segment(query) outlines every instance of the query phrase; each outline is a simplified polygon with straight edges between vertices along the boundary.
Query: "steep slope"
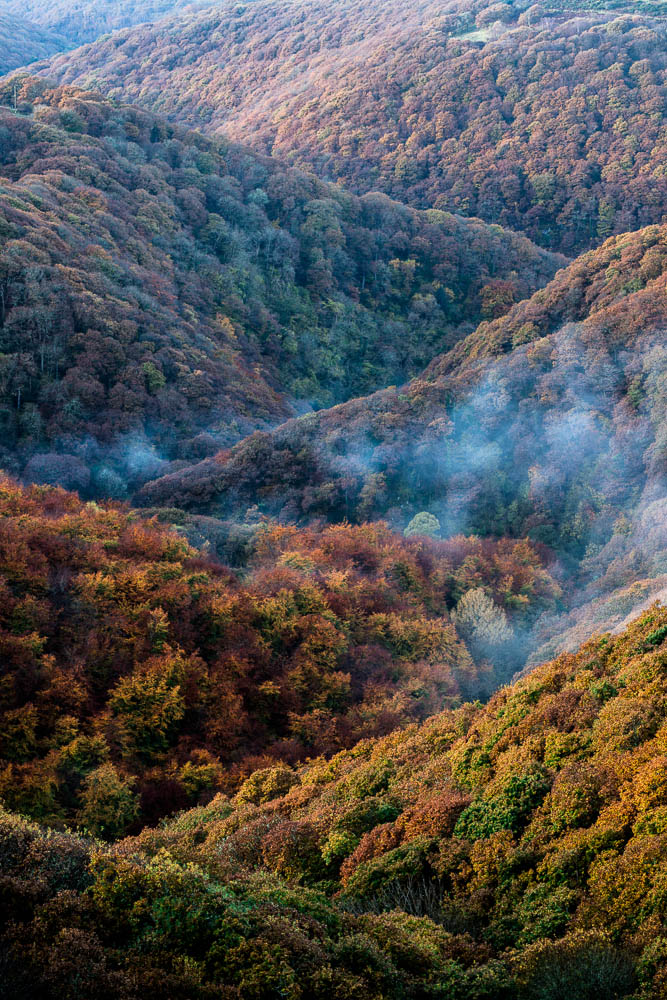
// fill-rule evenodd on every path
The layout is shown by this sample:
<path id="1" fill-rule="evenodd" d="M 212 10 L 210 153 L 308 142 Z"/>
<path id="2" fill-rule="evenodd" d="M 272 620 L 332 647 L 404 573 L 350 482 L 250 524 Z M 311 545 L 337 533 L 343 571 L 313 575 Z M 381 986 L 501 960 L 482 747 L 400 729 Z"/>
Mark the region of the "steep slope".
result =
<path id="1" fill-rule="evenodd" d="M 486 695 L 523 662 L 521 635 L 544 609 L 554 608 L 560 592 L 527 542 L 489 542 L 460 538 L 445 542 L 395 536 L 382 524 L 300 531 L 256 523 L 249 541 L 250 556 L 241 579 L 153 521 L 146 522 L 122 509 L 104 509 L 52 488 L 23 489 L 4 479 L 0 484 L 0 650 L 4 667 L 0 700 L 0 798 L 16 810 L 50 824 L 76 821 L 107 838 L 237 784 L 256 767 L 348 747 L 363 736 L 380 735 L 467 698 Z M 131 807 L 117 818 L 92 815 L 89 799 L 99 781 L 116 783 Z"/>
<path id="2" fill-rule="evenodd" d="M 330 404 L 403 379 L 470 330 L 481 315 L 500 311 L 553 276 L 563 259 L 539 250 L 523 237 L 443 213 L 419 213 L 379 196 L 356 197 L 242 149 L 173 128 L 146 112 L 116 107 L 90 93 L 66 89 L 50 91 L 42 81 L 19 77 L 4 84 L 0 104 L 17 95 L 19 115 L 0 112 L 0 339 L 2 351 L 2 464 L 18 472 L 34 454 L 65 453 L 94 471 L 93 493 L 105 495 L 123 489 L 127 476 L 154 474 L 162 459 L 196 458 L 237 440 L 255 427 L 276 424 L 298 409 Z M 27 474 L 36 480 L 57 466 L 42 458 Z M 61 484 L 80 487 L 75 473 Z"/>
<path id="3" fill-rule="evenodd" d="M 458 476 L 481 493 L 487 465 L 492 476 L 514 467 L 521 482 L 549 445 L 545 438 L 549 425 L 588 412 L 594 426 L 603 414 L 609 422 L 605 439 L 635 435 L 635 456 L 640 462 L 647 445 L 642 435 L 660 434 L 663 415 L 659 390 L 662 353 L 659 346 L 666 319 L 667 227 L 655 227 L 610 240 L 560 272 L 549 285 L 496 321 L 484 323 L 460 344 L 434 361 L 421 376 L 407 384 L 291 421 L 269 434 L 257 434 L 214 459 L 148 485 L 143 492 L 147 501 L 223 512 L 240 507 L 259 490 L 267 511 L 302 518 L 320 515 L 335 518 L 364 516 L 357 509 L 364 486 L 364 513 L 385 513 L 404 525 L 420 504 L 429 506 L 449 527 L 462 518 L 482 529 L 465 495 L 458 499 L 450 477 Z M 471 452 L 483 453 L 472 470 L 458 453 L 467 446 Z M 603 443 L 593 436 L 588 445 L 600 451 Z M 518 447 L 527 450 L 522 461 Z"/>
<path id="4" fill-rule="evenodd" d="M 113 31 L 143 23 L 157 21 L 174 12 L 193 9 L 204 4 L 184 2 L 180 0 L 0 0 L 0 15 L 5 14 L 12 18 L 27 18 L 35 25 L 56 33 L 71 44 L 80 45 L 94 40 Z M 22 66 L 51 53 L 40 53 L 19 62 L 13 62 L 11 66 Z"/>
<path id="5" fill-rule="evenodd" d="M 564 997 L 659 999 L 666 989 L 665 885 L 667 877 L 667 832 L 665 639 L 667 611 L 656 607 L 617 638 L 604 636 L 534 672 L 529 678 L 498 693 L 486 708 L 467 706 L 378 741 L 368 740 L 328 761 L 315 761 L 294 772 L 281 767 L 255 773 L 231 802 L 222 797 L 157 829 L 103 851 L 69 835 L 50 835 L 8 814 L 2 821 L 4 897 L 14 918 L 5 931 L 5 977 L 13 996 L 64 996 L 213 998 L 332 997 L 560 1000 Z"/>
<path id="6" fill-rule="evenodd" d="M 645 578 L 656 580 L 667 571 L 665 525 L 665 369 L 664 331 L 667 326 L 667 227 L 653 227 L 611 240 L 568 267 L 533 298 L 514 307 L 505 317 L 484 325 L 409 384 L 287 423 L 270 434 L 257 433 L 228 452 L 146 486 L 141 496 L 146 504 L 182 507 L 228 516 L 259 501 L 261 508 L 286 520 L 303 521 L 321 516 L 338 520 L 386 516 L 395 527 L 403 527 L 418 510 L 428 510 L 440 520 L 444 537 L 457 531 L 498 536 L 529 536 L 557 552 L 572 585 L 591 582 L 592 592 L 568 586 L 569 595 L 588 600 Z"/>
<path id="7" fill-rule="evenodd" d="M 42 71 L 61 82 L 97 87 L 120 99 L 136 101 L 196 127 L 227 134 L 362 192 L 378 189 L 413 205 L 458 211 L 525 232 L 539 243 L 573 255 L 611 235 L 662 221 L 667 211 L 667 182 L 664 175 L 665 144 L 661 112 L 667 95 L 666 28 L 660 5 L 636 3 L 605 5 L 579 3 L 547 5 L 434 2 L 430 0 L 375 0 L 361 5 L 350 0 L 257 0 L 245 5 L 229 3 L 169 23 L 140 28 L 50 61 Z"/>
<path id="8" fill-rule="evenodd" d="M 53 31 L 26 19 L 25 5 L 21 4 L 17 14 L 7 12 L 0 2 L 0 75 L 3 75 L 18 67 L 47 58 L 68 47 L 66 40 Z"/>

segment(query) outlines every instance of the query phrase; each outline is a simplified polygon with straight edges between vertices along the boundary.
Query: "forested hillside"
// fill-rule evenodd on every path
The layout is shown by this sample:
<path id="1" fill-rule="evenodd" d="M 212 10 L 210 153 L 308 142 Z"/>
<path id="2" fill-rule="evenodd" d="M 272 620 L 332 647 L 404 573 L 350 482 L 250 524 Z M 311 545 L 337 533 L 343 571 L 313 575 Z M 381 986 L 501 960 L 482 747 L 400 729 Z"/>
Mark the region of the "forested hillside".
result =
<path id="1" fill-rule="evenodd" d="M 0 76 L 13 70 L 50 57 L 87 42 L 92 42 L 117 30 L 146 22 L 158 21 L 175 12 L 192 11 L 207 4 L 199 3 L 188 4 L 179 0 L 0 0 Z"/>
<path id="2" fill-rule="evenodd" d="M 361 4 L 347 0 L 259 0 L 243 5 L 228 3 L 206 11 L 186 13 L 178 22 L 142 27 L 50 61 L 41 71 L 59 81 L 97 87 L 122 100 L 132 100 L 209 132 L 219 130 L 329 179 L 340 179 L 358 193 L 376 189 L 416 206 L 457 211 L 524 232 L 540 244 L 573 255 L 609 236 L 663 220 L 667 210 L 663 116 L 666 94 L 667 25 L 660 4 L 558 4 L 434 2 L 430 0 L 374 0 Z"/>
<path id="3" fill-rule="evenodd" d="M 628 997 L 659 1000 L 666 988 L 665 874 L 667 870 L 665 646 L 667 611 L 654 608 L 621 635 L 596 637 L 575 656 L 561 657 L 513 687 L 502 689 L 485 708 L 468 705 L 381 740 L 368 740 L 330 760 L 319 759 L 295 770 L 282 766 L 256 772 L 230 801 L 223 796 L 137 838 L 105 849 L 67 834 L 50 835 L 13 816 L 2 817 L 5 913 L 13 915 L 4 932 L 4 978 L 12 997 L 162 997 L 291 998 L 467 998 L 550 1000 Z"/>
<path id="4" fill-rule="evenodd" d="M 496 321 L 487 322 L 407 385 L 288 422 L 271 433 L 257 433 L 228 452 L 147 485 L 142 493 L 147 502 L 224 512 L 243 507 L 259 494 L 265 511 L 304 520 L 322 515 L 334 520 L 383 514 L 402 528 L 421 505 L 440 517 L 445 535 L 459 524 L 486 533 L 505 534 L 526 516 L 540 540 L 553 545 L 565 530 L 573 552 L 590 541 L 587 523 L 576 519 L 580 502 L 595 521 L 591 489 L 605 495 L 605 521 L 622 513 L 622 488 L 632 491 L 654 472 L 657 487 L 663 472 L 658 442 L 664 432 L 662 331 L 666 320 L 667 228 L 655 227 L 612 239 L 565 269 L 544 289 Z M 568 509 L 568 528 L 559 520 L 556 504 Z M 533 494 L 521 496 L 532 483 Z"/>
<path id="5" fill-rule="evenodd" d="M 176 11 L 184 11 L 204 4 L 189 3 L 178 0 L 0 0 L 0 14 L 6 14 L 10 19 L 26 18 L 36 25 L 54 32 L 71 45 L 79 45 L 96 39 L 111 32 L 145 22 L 157 21 Z M 40 53 L 19 62 L 13 62 L 9 68 L 21 66 L 43 57 L 48 53 Z"/>
<path id="6" fill-rule="evenodd" d="M 53 31 L 26 20 L 23 6 L 19 16 L 8 13 L 0 2 L 0 75 L 6 74 L 15 68 L 50 56 L 68 47 L 65 39 L 59 36 Z"/>
<path id="7" fill-rule="evenodd" d="M 526 633 L 539 614 L 556 606 L 561 590 L 542 565 L 540 553 L 526 541 L 489 542 L 458 537 L 446 542 L 393 535 L 383 523 L 300 531 L 259 522 L 248 535 L 246 565 L 241 578 L 192 547 L 181 536 L 125 510 L 81 503 L 76 496 L 51 488 L 22 489 L 7 479 L 0 484 L 0 648 L 3 664 L 0 710 L 0 797 L 8 807 L 49 824 L 76 823 L 108 839 L 214 793 L 233 790 L 256 768 L 351 746 L 360 738 L 383 734 L 467 698 L 486 696 L 524 662 Z"/>
<path id="8" fill-rule="evenodd" d="M 92 94 L 70 89 L 48 90 L 43 81 L 17 77 L 0 89 L 0 104 L 17 98 L 19 114 L 0 111 L 0 302 L 2 463 L 19 473 L 35 455 L 27 476 L 86 490 L 92 469 L 91 495 L 116 495 L 169 460 L 204 457 L 258 427 L 282 421 L 297 409 L 330 404 L 404 379 L 470 330 L 482 315 L 496 315 L 549 279 L 564 261 L 501 229 L 439 212 L 418 213 L 379 195 L 359 198 L 240 148 L 175 128 L 145 112 L 113 106 Z"/>
<path id="9" fill-rule="evenodd" d="M 407 385 L 288 422 L 272 433 L 256 433 L 229 451 L 146 485 L 140 495 L 145 504 L 180 507 L 225 516 L 259 502 L 262 510 L 287 520 L 386 518 L 401 529 L 422 509 L 437 517 L 444 537 L 459 531 L 489 536 L 529 537 L 550 547 L 560 558 L 571 581 L 568 598 L 588 601 L 644 580 L 658 581 L 667 572 L 664 481 L 666 322 L 667 230 L 654 227 L 606 242 L 565 269 L 546 288 L 496 321 L 487 323 Z M 632 591 L 624 598 L 615 614 L 632 611 Z"/>
<path id="10" fill-rule="evenodd" d="M 667 986 L 667 10 L 659 0 L 202 0 L 0 0 L 0 1000 L 666 1000 Z"/>

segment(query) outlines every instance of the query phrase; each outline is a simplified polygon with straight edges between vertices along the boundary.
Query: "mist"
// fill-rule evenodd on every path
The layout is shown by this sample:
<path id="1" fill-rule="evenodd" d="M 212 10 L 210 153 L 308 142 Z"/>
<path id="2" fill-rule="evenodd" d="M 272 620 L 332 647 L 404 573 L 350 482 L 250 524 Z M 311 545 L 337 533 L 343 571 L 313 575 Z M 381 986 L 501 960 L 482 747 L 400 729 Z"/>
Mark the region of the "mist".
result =
<path id="1" fill-rule="evenodd" d="M 282 425 L 273 434 L 256 433 L 223 458 L 208 460 L 150 483 L 137 496 L 142 504 L 176 504 L 193 511 L 242 520 L 247 509 L 257 503 L 261 512 L 287 522 L 385 519 L 400 532 L 420 509 L 436 515 L 444 538 L 460 534 L 531 539 L 565 592 L 559 614 L 532 625 L 530 635 L 518 637 L 526 656 L 536 649 L 552 651 L 569 647 L 596 630 L 613 626 L 662 590 L 661 576 L 667 571 L 667 461 L 667 360 L 662 331 L 647 330 L 618 347 L 601 322 L 569 323 L 552 335 L 516 348 L 510 354 L 478 363 L 463 376 L 427 378 Z"/>

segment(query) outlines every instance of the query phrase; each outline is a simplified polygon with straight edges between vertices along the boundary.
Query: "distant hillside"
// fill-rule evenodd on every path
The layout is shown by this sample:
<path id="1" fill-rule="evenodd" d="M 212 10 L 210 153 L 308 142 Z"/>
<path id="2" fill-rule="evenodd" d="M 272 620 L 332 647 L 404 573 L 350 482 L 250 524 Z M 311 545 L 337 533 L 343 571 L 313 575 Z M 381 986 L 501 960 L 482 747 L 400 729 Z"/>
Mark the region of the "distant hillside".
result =
<path id="1" fill-rule="evenodd" d="M 0 15 L 6 14 L 12 18 L 27 18 L 33 23 L 56 33 L 71 44 L 79 45 L 96 39 L 113 31 L 146 22 L 156 21 L 175 11 L 204 5 L 200 3 L 190 4 L 181 0 L 0 0 Z M 21 62 L 14 62 L 10 68 L 27 64 L 51 53 L 41 53 Z"/>
<path id="2" fill-rule="evenodd" d="M 0 75 L 3 75 L 18 67 L 46 58 L 68 47 L 64 38 L 38 24 L 26 20 L 25 4 L 21 4 L 17 15 L 8 13 L 0 1 Z"/>
<path id="3" fill-rule="evenodd" d="M 210 512 L 230 511 L 261 491 L 263 506 L 269 511 L 302 519 L 322 515 L 335 519 L 355 518 L 364 486 L 364 509 L 406 523 L 418 504 L 426 505 L 449 524 L 461 520 L 481 530 L 484 515 L 493 525 L 493 495 L 484 490 L 485 475 L 509 477 L 502 489 L 509 489 L 515 476 L 523 483 L 532 467 L 536 476 L 549 447 L 554 476 L 559 458 L 566 459 L 568 445 L 582 445 L 602 454 L 617 436 L 619 445 L 629 433 L 636 443 L 625 459 L 644 473 L 643 451 L 662 430 L 661 336 L 667 310 L 667 227 L 655 227 L 613 239 L 564 268 L 551 283 L 498 320 L 487 322 L 407 384 L 288 422 L 270 434 L 256 434 L 227 453 L 146 486 L 145 501 L 191 506 Z M 581 469 L 582 452 L 571 452 L 575 476 L 604 474 L 604 468 Z M 567 426 L 572 421 L 572 441 L 559 437 L 556 428 L 547 441 L 550 424 Z M 575 417 L 584 423 L 588 442 L 579 439 Z M 540 523 L 540 509 L 530 503 L 531 515 Z M 564 498 L 560 486 L 550 499 Z M 471 509 L 475 497 L 486 507 Z M 544 541 L 554 537 L 545 524 Z"/>
<path id="4" fill-rule="evenodd" d="M 97 87 L 122 100 L 131 100 L 206 131 L 218 131 L 361 192 L 379 190 L 415 206 L 457 211 L 524 232 L 540 244 L 573 255 L 611 235 L 663 221 L 667 213 L 666 147 L 662 119 L 667 92 L 667 25 L 660 4 L 630 3 L 465 3 L 428 0 L 332 0 L 257 0 L 247 4 L 226 3 L 208 11 L 186 13 L 174 23 L 141 27 L 49 61 L 41 71 L 61 82 Z"/>
<path id="5" fill-rule="evenodd" d="M 206 6 L 167 0 L 0 0 L 0 1000 L 667 1000 L 667 7 L 659 0 L 225 0 Z"/>
<path id="6" fill-rule="evenodd" d="M 156 829 L 106 849 L 66 834 L 49 834 L 12 815 L 2 816 L 3 913 L 13 916 L 4 932 L 4 979 L 13 997 L 102 997 L 255 1000 L 260 997 L 420 1000 L 443 997 L 459 1000 L 593 1000 L 598 997 L 661 1000 L 667 986 L 665 896 L 667 873 L 667 705 L 665 693 L 667 610 L 655 607 L 618 637 L 602 636 L 498 693 L 485 708 L 468 705 L 381 740 L 367 740 L 329 760 L 319 759 L 295 770 L 281 766 L 255 772 L 231 801 L 223 796 Z M 117 787 L 99 782 L 96 809 L 109 812 L 118 801 Z"/>
<path id="7" fill-rule="evenodd" d="M 114 495 L 129 480 L 156 474 L 162 460 L 195 459 L 234 442 L 254 428 L 279 423 L 297 409 L 326 405 L 403 380 L 474 327 L 483 314 L 495 315 L 549 280 L 564 261 L 512 233 L 443 213 L 418 213 L 379 195 L 360 198 L 242 149 L 175 128 L 141 110 L 115 107 L 93 94 L 70 89 L 48 91 L 43 81 L 17 77 L 0 88 L 0 105 L 17 99 L 19 115 L 0 111 L 0 338 L 3 355 L 0 383 L 1 462 L 17 472 L 35 455 L 42 456 L 27 472 L 28 478 L 54 480 L 49 453 L 68 454 L 94 472 L 91 494 Z M 82 489 L 79 472 L 55 481 Z"/>

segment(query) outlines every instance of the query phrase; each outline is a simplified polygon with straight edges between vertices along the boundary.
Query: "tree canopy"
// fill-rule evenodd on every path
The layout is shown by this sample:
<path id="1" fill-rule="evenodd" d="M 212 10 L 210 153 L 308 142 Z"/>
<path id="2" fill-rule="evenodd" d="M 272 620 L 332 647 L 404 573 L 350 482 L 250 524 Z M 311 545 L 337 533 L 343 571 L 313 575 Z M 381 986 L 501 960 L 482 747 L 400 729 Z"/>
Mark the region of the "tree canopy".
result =
<path id="1" fill-rule="evenodd" d="M 667 868 L 664 666 L 667 611 L 654 607 L 618 636 L 603 635 L 497 693 L 486 707 L 467 705 L 410 728 L 293 769 L 282 766 L 256 771 L 231 799 L 222 795 L 138 837 L 104 848 L 68 834 L 50 834 L 12 815 L 1 815 L 4 915 L 12 915 L 3 932 L 5 982 L 16 996 L 122 997 L 252 1000 L 274 996 L 358 998 L 504 998 L 623 997 L 659 1000 L 665 990 L 665 875 Z"/>
<path id="2" fill-rule="evenodd" d="M 421 0 L 368 0 L 364 3 L 260 0 L 246 5 L 231 4 L 182 15 L 177 21 L 136 28 L 121 39 L 102 39 L 87 48 L 49 60 L 40 71 L 62 82 L 98 87 L 117 98 L 135 101 L 200 129 L 224 133 L 362 193 L 379 190 L 418 207 L 456 211 L 524 232 L 541 245 L 573 255 L 611 235 L 662 221 L 667 211 L 662 112 L 665 102 L 667 25 L 661 3 L 621 2 L 500 3 Z M 488 301 L 490 311 L 504 298 L 500 289 Z"/>
<path id="3" fill-rule="evenodd" d="M 420 370 L 435 353 L 468 333 L 482 315 L 484 289 L 501 278 L 519 299 L 552 277 L 562 260 L 512 233 L 443 213 L 417 212 L 379 195 L 358 198 L 244 149 L 179 129 L 141 110 L 116 107 L 96 95 L 68 88 L 51 90 L 40 80 L 20 76 L 0 86 L 0 104 L 17 99 L 19 113 L 0 112 L 0 458 L 7 470 L 19 472 L 34 458 L 28 478 L 82 489 L 76 462 L 93 472 L 88 496 L 121 495 L 171 462 L 211 455 L 257 428 L 272 426 L 298 411 L 330 404 L 400 381 Z"/>

